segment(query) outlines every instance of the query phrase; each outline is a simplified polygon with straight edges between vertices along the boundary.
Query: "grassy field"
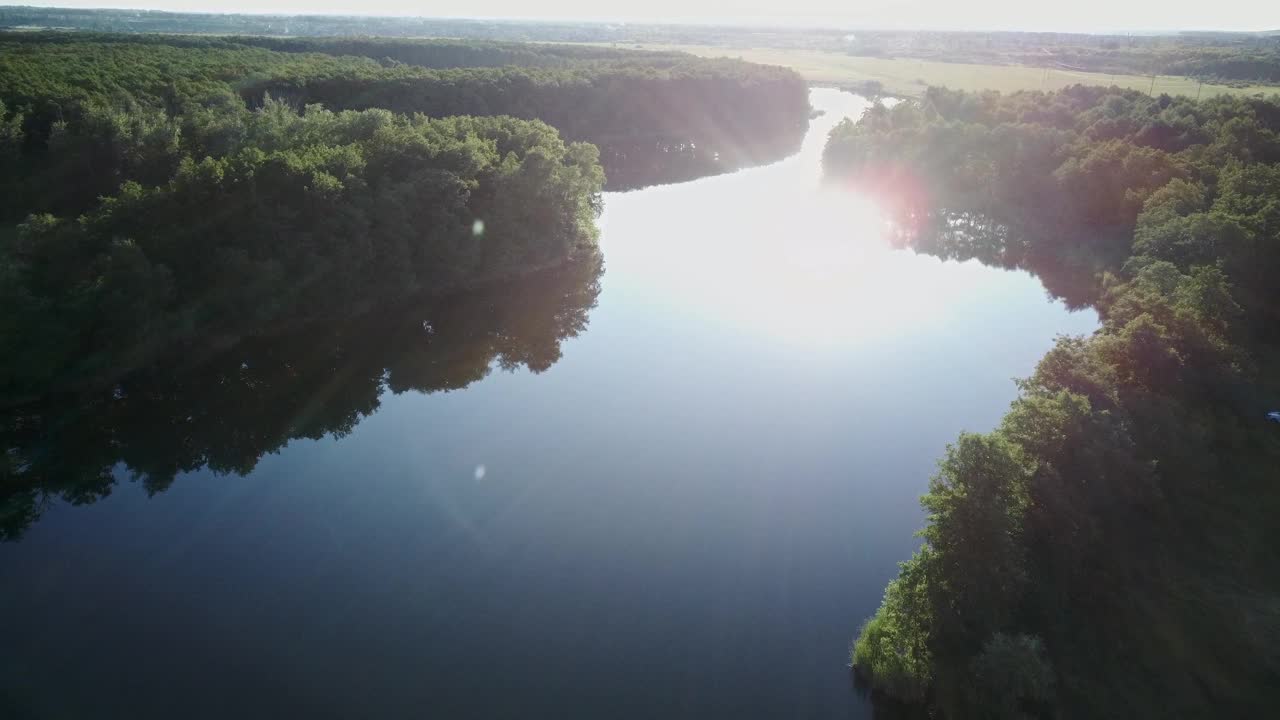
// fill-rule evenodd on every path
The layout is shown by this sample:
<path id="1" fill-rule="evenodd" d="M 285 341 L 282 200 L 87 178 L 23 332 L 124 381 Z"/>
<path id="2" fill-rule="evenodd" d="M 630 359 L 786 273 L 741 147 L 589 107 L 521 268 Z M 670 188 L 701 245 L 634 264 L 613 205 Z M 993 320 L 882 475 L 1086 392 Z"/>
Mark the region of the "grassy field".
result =
<path id="1" fill-rule="evenodd" d="M 900 95 L 917 95 L 930 84 L 965 90 L 992 89 L 1003 91 L 1030 90 L 1053 90 L 1075 84 L 1117 85 L 1146 92 L 1152 88 L 1152 77 L 1146 76 L 1079 72 L 1014 65 L 993 65 L 954 63 L 903 58 L 897 59 L 852 56 L 821 51 L 762 48 L 733 48 L 693 45 L 645 45 L 636 47 L 658 50 L 679 50 L 706 57 L 737 57 L 754 62 L 792 67 L 813 84 L 843 85 L 868 80 L 879 80 L 887 91 Z M 1243 88 L 1204 84 L 1186 77 L 1156 76 L 1153 92 L 1206 97 L 1219 94 L 1279 93 L 1280 86 L 1251 86 Z"/>

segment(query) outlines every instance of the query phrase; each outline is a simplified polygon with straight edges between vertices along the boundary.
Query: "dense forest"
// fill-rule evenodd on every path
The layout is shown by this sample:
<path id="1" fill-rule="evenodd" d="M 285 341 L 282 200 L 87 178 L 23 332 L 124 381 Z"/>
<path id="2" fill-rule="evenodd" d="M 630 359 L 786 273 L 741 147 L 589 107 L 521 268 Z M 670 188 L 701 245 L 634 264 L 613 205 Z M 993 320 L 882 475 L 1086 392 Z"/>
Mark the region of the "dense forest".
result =
<path id="1" fill-rule="evenodd" d="M 207 468 L 216 473 L 249 474 L 264 454 L 275 452 L 295 438 L 343 437 L 379 408 L 384 393 L 434 393 L 464 388 L 496 369 L 544 372 L 560 358 L 560 342 L 584 331 L 600 290 L 601 257 L 592 251 L 564 265 L 470 292 L 389 305 L 373 315 L 247 340 L 224 352 L 190 357 L 130 374 L 111 388 L 74 397 L 56 397 L 7 412 L 0 427 L 0 509 L 0 541 L 17 539 L 55 499 L 82 505 L 110 495 L 124 469 L 151 494 L 165 490 L 179 474 Z"/>
<path id="2" fill-rule="evenodd" d="M 967 94 L 931 88 L 921 101 L 874 107 L 859 121 L 834 129 L 823 158 L 829 177 L 865 187 L 896 208 L 899 239 L 923 251 L 1031 269 L 1071 302 L 1095 305 L 1104 324 L 1091 338 L 1063 337 L 1041 362 L 998 428 L 987 434 L 964 434 L 948 450 L 922 502 L 929 516 L 921 547 L 889 585 L 882 605 L 856 637 L 851 660 L 857 674 L 879 697 L 937 709 L 949 717 L 1263 717 L 1273 711 L 1280 694 L 1280 549 L 1274 519 L 1279 509 L 1280 432 L 1262 416 L 1280 403 L 1280 335 L 1280 100 L 1217 98 L 1201 102 L 1079 85 L 1057 93 Z"/>
<path id="3" fill-rule="evenodd" d="M 503 115 L 544 121 L 555 127 L 566 140 L 597 144 L 610 189 L 626 189 L 700 176 L 779 159 L 797 148 L 808 122 L 807 88 L 800 76 L 790 70 L 727 59 L 704 59 L 681 53 L 651 53 L 600 48 L 463 41 L 305 38 L 208 38 L 181 36 L 18 33 L 0 37 L 8 57 L 0 67 L 10 77 L 0 97 L 11 106 L 34 105 L 26 121 L 36 135 L 69 107 L 82 106 L 88 96 L 126 96 L 179 113 L 183 102 L 222 103 L 212 97 L 230 88 L 252 107 L 268 94 L 301 107 L 318 102 L 331 110 L 376 108 L 441 117 L 455 115 Z"/>
<path id="4" fill-rule="evenodd" d="M 349 39 L 240 37 L 235 42 L 283 52 L 370 58 L 378 63 L 299 62 L 272 76 L 247 83 L 240 91 L 249 100 L 269 94 L 302 104 L 317 103 L 333 108 L 381 107 L 404 113 L 498 114 L 540 119 L 556 127 L 566 139 L 597 144 L 611 191 L 707 175 L 776 160 L 797 150 L 807 127 L 808 89 L 799 75 L 790 70 L 724 58 L 697 58 L 683 53 L 623 51 L 596 47 L 369 38 Z"/>
<path id="5" fill-rule="evenodd" d="M 96 384 L 169 353 L 228 346 L 241 338 L 410 297 L 467 287 L 562 262 L 594 246 L 602 183 L 600 151 L 584 139 L 606 144 L 606 171 L 625 166 L 629 147 L 645 147 L 623 181 L 676 179 L 728 167 L 713 152 L 708 163 L 654 159 L 654 148 L 714 144 L 743 149 L 757 135 L 787 144 L 802 135 L 809 111 L 804 83 L 791 72 L 734 61 L 705 61 L 681 55 L 639 56 L 608 51 L 451 42 L 305 41 L 283 46 L 276 41 L 187 37 L 16 33 L 0 37 L 0 353 L 0 405 L 27 401 L 55 391 Z"/>

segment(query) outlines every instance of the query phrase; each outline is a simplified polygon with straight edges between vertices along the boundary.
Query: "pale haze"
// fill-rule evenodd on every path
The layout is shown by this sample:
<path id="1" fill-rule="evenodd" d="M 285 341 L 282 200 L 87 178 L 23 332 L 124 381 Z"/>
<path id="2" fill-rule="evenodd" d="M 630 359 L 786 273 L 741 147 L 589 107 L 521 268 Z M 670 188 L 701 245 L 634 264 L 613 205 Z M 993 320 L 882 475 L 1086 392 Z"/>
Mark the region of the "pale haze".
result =
<path id="1" fill-rule="evenodd" d="M 606 3 L 578 0 L 543 0 L 534 4 L 517 0 L 445 0 L 429 3 L 382 0 L 355 2 L 346 0 L 127 0 L 112 2 L 71 2 L 23 3 L 58 7 L 121 7 L 160 10 L 210 12 L 351 14 L 567 20 L 571 19 L 643 22 L 708 22 L 857 27 L 891 29 L 1035 30 L 1093 32 L 1204 29 L 1229 30 L 1280 30 L 1280 4 L 1255 0 L 1227 0 L 1211 3 L 1146 0 L 1119 3 L 1114 0 L 1078 0 L 1067 3 L 1029 2 L 1022 0 L 980 0 L 956 3 L 950 0 L 873 0 L 859 3 L 836 0 L 740 0 L 733 2 L 706 0 L 652 0 Z"/>

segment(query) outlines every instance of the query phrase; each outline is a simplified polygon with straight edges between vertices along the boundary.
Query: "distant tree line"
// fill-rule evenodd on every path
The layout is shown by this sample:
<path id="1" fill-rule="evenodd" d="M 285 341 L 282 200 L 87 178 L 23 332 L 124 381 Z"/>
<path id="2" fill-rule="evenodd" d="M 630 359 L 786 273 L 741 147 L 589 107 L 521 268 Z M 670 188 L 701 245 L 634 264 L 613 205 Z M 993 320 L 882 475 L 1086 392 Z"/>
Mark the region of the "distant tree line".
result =
<path id="1" fill-rule="evenodd" d="M 622 35 L 603 23 L 574 22 L 548 23 L 476 19 L 357 15 L 247 14 L 195 12 L 175 12 L 133 9 L 16 6 L 0 6 L 0 28 L 28 29 L 33 28 L 68 29 L 117 33 L 160 33 L 330 36 L 371 35 L 397 37 L 453 37 L 515 41 L 551 41 L 572 42 L 617 39 Z"/>
<path id="2" fill-rule="evenodd" d="M 745 42 L 760 47 L 824 47 L 840 40 L 849 31 L 838 28 L 772 28 L 759 26 L 643 23 L 634 22 L 568 21 L 353 15 L 191 13 L 158 11 L 14 6 L 0 6 L 0 28 L 49 28 L 121 33 L 250 34 L 254 35 L 323 37 L 372 36 L 395 38 L 454 38 L 524 42 L 585 42 L 622 44 L 718 44 L 742 46 Z M 422 13 L 432 12 L 429 6 L 421 6 Z"/>
<path id="3" fill-rule="evenodd" d="M 288 53 L 320 53 L 336 56 L 366 57 L 381 61 L 385 65 L 396 63 L 439 69 L 518 66 L 523 67 L 567 68 L 578 66 L 606 64 L 665 68 L 687 64 L 694 58 L 686 53 L 630 50 L 603 46 L 513 42 L 472 39 L 409 39 L 369 35 L 334 37 L 284 37 L 264 35 L 227 36 L 228 42 Z"/>
<path id="4" fill-rule="evenodd" d="M 850 660 L 878 697 L 931 707 L 949 717 L 1025 718 L 1248 717 L 1268 715 L 1280 700 L 1280 546 L 1274 519 L 1280 508 L 1280 432 L 1262 416 L 1280 402 L 1280 107 L 1280 100 L 1217 97 L 1203 102 L 1079 85 L 1056 93 L 970 94 L 932 89 L 920 101 L 873 107 L 861 120 L 836 127 L 825 151 L 825 168 L 831 179 L 860 185 L 896 208 L 902 241 L 947 258 L 981 258 L 1033 270 L 1077 304 L 1095 305 L 1104 324 L 1091 338 L 1063 337 L 1019 386 L 1020 394 L 996 431 L 965 435 L 949 448 L 922 502 L 929 515 L 922 547 L 887 588 L 882 605 L 857 636 Z"/>
<path id="5" fill-rule="evenodd" d="M 1271 42 L 1259 47 L 1185 47 L 1142 49 L 1105 49 L 1061 48 L 1047 54 L 1015 56 L 1026 64 L 1073 68 L 1093 72 L 1145 75 L 1155 74 L 1185 76 L 1226 84 L 1280 84 L 1280 42 Z"/>

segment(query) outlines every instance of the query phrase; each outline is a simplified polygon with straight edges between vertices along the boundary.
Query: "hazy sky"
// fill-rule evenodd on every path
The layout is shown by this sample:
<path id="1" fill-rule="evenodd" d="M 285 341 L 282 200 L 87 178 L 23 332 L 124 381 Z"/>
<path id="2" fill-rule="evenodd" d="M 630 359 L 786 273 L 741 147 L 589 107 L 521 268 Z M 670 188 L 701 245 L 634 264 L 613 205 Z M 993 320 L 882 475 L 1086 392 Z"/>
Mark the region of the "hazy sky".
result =
<path id="1" fill-rule="evenodd" d="M 1253 30 L 1280 29 L 1280 3 L 1276 0 L 1218 0 L 1211 2 L 1184 0 L 1069 0 L 1060 3 L 1041 0 L 759 0 L 635 0 L 627 2 L 576 0 L 435 0 L 427 3 L 410 0 L 98 0 L 53 0 L 0 0 L 0 4 L 12 3 L 72 7 L 124 7 L 188 11 L 305 13 L 608 20 L 651 22 L 737 22 L 894 28 L 970 29 L 1016 29 L 1082 31 L 1204 29 Z"/>

